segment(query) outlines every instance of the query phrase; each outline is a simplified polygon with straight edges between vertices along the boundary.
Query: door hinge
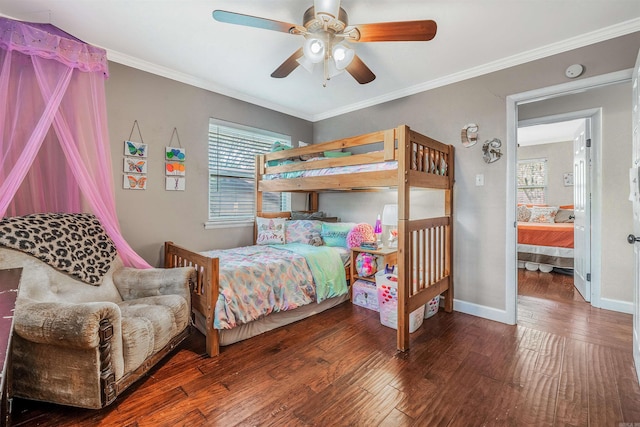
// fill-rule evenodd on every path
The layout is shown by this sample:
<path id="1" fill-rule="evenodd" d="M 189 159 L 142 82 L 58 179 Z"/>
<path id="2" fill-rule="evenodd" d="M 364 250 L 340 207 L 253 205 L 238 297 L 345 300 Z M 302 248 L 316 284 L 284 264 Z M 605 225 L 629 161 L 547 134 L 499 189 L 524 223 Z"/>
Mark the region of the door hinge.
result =
<path id="1" fill-rule="evenodd" d="M 592 274 L 588 273 L 586 275 L 586 281 L 589 281 L 590 283 L 591 279 L 591 275 Z"/>
<path id="2" fill-rule="evenodd" d="M 591 148 L 592 141 L 591 138 L 587 138 L 589 139 L 586 139 L 586 146 L 587 148 Z"/>

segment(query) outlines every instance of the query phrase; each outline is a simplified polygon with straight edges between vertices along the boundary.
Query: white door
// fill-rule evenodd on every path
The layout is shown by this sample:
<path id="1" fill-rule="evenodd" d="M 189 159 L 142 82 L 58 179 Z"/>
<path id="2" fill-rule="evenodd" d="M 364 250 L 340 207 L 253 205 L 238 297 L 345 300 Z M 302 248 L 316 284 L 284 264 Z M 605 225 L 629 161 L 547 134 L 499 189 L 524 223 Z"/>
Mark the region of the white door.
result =
<path id="1" fill-rule="evenodd" d="M 634 301 L 633 324 L 633 352 L 637 376 L 640 382 L 640 273 L 640 243 L 636 243 L 636 236 L 640 236 L 640 177 L 639 173 L 640 169 L 640 90 L 639 86 L 640 74 L 640 52 L 639 52 L 632 78 L 632 136 L 633 140 L 632 151 L 632 167 L 630 173 L 631 197 L 633 205 L 633 221 L 634 235 L 629 235 L 629 243 L 634 244 Z"/>
<path id="2" fill-rule="evenodd" d="M 591 203 L 590 169 L 591 165 L 590 156 L 590 120 L 585 118 L 574 137 L 574 211 L 575 215 L 574 232 L 574 285 L 585 300 L 590 303 L 591 297 L 591 284 L 590 280 L 591 254 L 590 207 Z"/>

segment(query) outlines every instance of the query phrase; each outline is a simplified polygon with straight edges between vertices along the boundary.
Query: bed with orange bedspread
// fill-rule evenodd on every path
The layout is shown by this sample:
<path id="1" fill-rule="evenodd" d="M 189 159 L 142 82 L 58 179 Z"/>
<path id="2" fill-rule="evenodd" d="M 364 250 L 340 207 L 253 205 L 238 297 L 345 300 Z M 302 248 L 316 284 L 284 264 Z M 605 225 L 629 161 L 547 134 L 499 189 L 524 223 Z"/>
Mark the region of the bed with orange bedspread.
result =
<path id="1" fill-rule="evenodd" d="M 572 269 L 573 265 L 574 237 L 574 223 L 544 223 L 518 222 L 518 259 L 519 267 L 534 270 L 549 271 L 553 268 Z"/>

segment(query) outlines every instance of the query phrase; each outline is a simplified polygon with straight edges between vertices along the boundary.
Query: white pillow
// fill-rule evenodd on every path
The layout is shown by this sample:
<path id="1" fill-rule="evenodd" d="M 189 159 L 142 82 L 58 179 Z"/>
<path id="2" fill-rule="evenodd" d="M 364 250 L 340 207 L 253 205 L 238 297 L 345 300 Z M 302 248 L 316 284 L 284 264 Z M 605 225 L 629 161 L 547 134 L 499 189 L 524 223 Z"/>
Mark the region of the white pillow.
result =
<path id="1" fill-rule="evenodd" d="M 531 208 L 531 216 L 528 222 L 543 223 L 555 223 L 555 217 L 558 211 L 558 207 L 539 207 L 535 206 Z"/>
<path id="2" fill-rule="evenodd" d="M 258 233 L 257 234 L 256 245 L 285 244 L 285 226 L 286 218 L 269 218 L 257 217 L 256 220 Z"/>

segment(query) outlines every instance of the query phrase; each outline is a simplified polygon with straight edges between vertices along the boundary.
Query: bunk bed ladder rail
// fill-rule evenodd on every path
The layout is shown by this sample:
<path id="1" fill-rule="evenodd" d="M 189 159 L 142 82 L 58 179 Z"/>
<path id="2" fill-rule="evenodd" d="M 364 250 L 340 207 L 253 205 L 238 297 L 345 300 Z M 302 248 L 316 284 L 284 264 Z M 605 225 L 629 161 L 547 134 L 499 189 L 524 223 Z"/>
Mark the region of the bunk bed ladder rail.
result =
<path id="1" fill-rule="evenodd" d="M 398 349 L 403 351 L 409 348 L 408 322 L 410 313 L 429 302 L 438 295 L 445 294 L 447 299 L 452 297 L 450 291 L 452 284 L 451 278 L 452 266 L 451 252 L 452 231 L 450 215 L 445 217 L 405 221 L 405 235 L 408 240 L 407 253 L 405 257 L 399 257 L 399 264 L 405 264 L 399 267 L 399 283 L 404 289 L 404 304 L 398 306 Z"/>
<path id="2" fill-rule="evenodd" d="M 219 354 L 219 338 L 218 331 L 212 327 L 215 308 L 215 303 L 214 299 L 218 294 L 218 288 L 219 262 L 218 258 L 210 258 L 203 255 L 196 254 L 170 242 L 165 242 L 164 255 L 164 268 L 170 268 L 190 266 L 195 268 L 196 272 L 196 283 L 192 285 L 191 296 L 192 311 L 196 311 L 200 313 L 205 313 L 205 323 L 204 327 L 207 331 L 206 335 L 206 351 L 211 356 L 215 356 Z"/>

